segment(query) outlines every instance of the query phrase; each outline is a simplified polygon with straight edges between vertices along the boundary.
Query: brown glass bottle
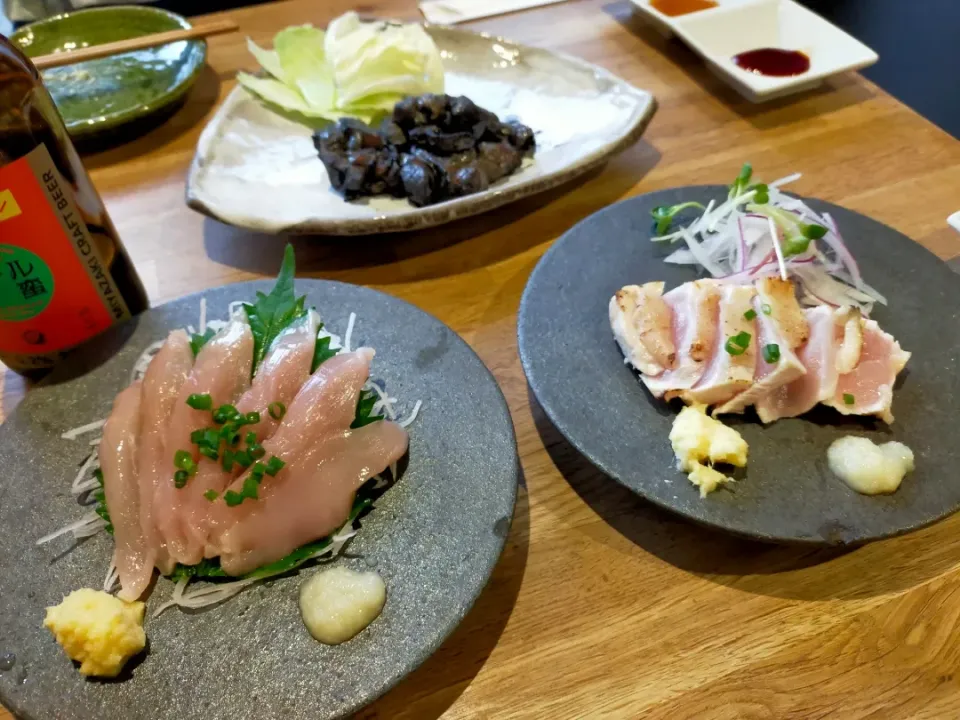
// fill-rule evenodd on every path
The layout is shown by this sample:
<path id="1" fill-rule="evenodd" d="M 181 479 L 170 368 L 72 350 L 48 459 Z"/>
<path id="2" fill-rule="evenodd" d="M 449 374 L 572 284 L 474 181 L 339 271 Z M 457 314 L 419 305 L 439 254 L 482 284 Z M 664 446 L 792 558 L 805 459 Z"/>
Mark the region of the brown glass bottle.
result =
<path id="1" fill-rule="evenodd" d="M 93 184 L 82 164 L 51 97 L 33 64 L 5 37 L 0 34 L 0 360 L 21 374 L 36 375 L 54 366 L 70 348 L 148 308 L 145 290 Z"/>

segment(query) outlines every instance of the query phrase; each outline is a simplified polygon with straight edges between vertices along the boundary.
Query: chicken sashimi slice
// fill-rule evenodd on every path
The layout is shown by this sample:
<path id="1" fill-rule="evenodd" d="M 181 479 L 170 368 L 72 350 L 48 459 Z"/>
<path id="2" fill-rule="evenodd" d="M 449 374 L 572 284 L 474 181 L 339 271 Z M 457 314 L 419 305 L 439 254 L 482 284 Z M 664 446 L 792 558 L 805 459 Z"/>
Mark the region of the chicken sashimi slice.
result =
<path id="1" fill-rule="evenodd" d="M 182 489 L 174 486 L 174 456 L 179 449 L 189 452 L 195 462 L 199 460 L 198 446 L 191 441 L 191 434 L 196 430 L 213 426 L 211 412 L 192 408 L 186 401 L 193 394 L 210 394 L 214 408 L 225 403 L 233 404 L 248 387 L 252 368 L 254 341 L 249 325 L 244 318 L 238 316 L 232 320 L 199 351 L 191 374 L 182 387 L 175 401 L 168 427 L 165 454 L 158 480 L 154 506 L 155 521 L 173 560 L 185 564 L 196 564 L 203 557 L 203 548 L 189 532 L 185 522 L 188 516 L 187 508 L 208 502 L 203 496 L 204 489 L 190 477 Z"/>
<path id="2" fill-rule="evenodd" d="M 140 434 L 138 443 L 137 462 L 140 493 L 140 521 L 151 561 L 165 574 L 170 574 L 174 564 L 155 525 L 153 507 L 161 471 L 167 459 L 166 438 L 169 421 L 178 395 L 192 368 L 194 359 L 188 336 L 182 329 L 171 332 L 161 348 L 151 361 L 142 380 L 142 397 L 140 415 Z"/>
<path id="3" fill-rule="evenodd" d="M 753 300 L 753 308 L 756 313 L 757 341 L 756 363 L 753 384 L 745 390 L 714 410 L 713 415 L 732 413 L 741 413 L 760 398 L 804 375 L 806 371 L 794 352 L 789 347 L 789 342 L 773 317 L 763 312 L 762 303 L 757 295 Z M 773 363 L 768 363 L 764 356 L 764 348 L 772 348 L 768 352 L 779 354 L 779 358 Z"/>
<path id="4" fill-rule="evenodd" d="M 280 559 L 305 544 L 326 536 L 342 526 L 348 517 L 357 490 L 370 478 L 382 472 L 405 454 L 408 444 L 408 435 L 402 427 L 392 421 L 379 421 L 354 430 L 341 430 L 320 440 L 293 463 L 261 486 L 260 499 L 243 502 L 251 507 L 221 538 L 221 565 L 228 574 L 238 576 Z"/>
<path id="5" fill-rule="evenodd" d="M 756 363 L 757 349 L 755 324 L 753 316 L 753 300 L 756 295 L 755 288 L 748 286 L 729 285 L 721 288 L 719 304 L 719 321 L 714 350 L 708 366 L 701 378 L 693 388 L 678 393 L 682 400 L 689 404 L 703 404 L 709 406 L 724 403 L 749 388 L 753 381 Z M 737 344 L 742 339 L 743 345 Z"/>
<path id="6" fill-rule="evenodd" d="M 846 415 L 875 415 L 888 424 L 893 423 L 894 419 L 891 409 L 894 383 L 897 375 L 902 371 L 910 357 L 911 353 L 904 351 L 891 335 L 883 331 L 874 320 L 862 320 L 862 347 L 858 363 L 852 371 L 839 377 L 834 394 L 823 402 Z"/>
<path id="7" fill-rule="evenodd" d="M 774 390 L 756 401 L 756 410 L 762 422 L 769 423 L 784 417 L 794 417 L 809 411 L 817 404 L 833 396 L 836 390 L 838 375 L 836 368 L 837 338 L 837 325 L 835 311 L 828 306 L 819 306 L 803 311 L 809 327 L 809 339 L 796 355 L 806 372 L 795 380 Z"/>
<path id="8" fill-rule="evenodd" d="M 115 548 L 113 558 L 121 583 L 120 598 L 129 601 L 136 600 L 149 585 L 154 567 L 140 523 L 139 490 L 136 465 L 137 441 L 140 427 L 141 383 L 137 381 L 118 395 L 104 428 L 98 451 L 107 507 L 114 529 Z"/>
<path id="9" fill-rule="evenodd" d="M 783 280 L 777 277 L 760 278 L 755 284 L 763 311 L 776 321 L 790 349 L 796 349 L 802 346 L 807 340 L 810 334 L 809 322 L 797 300 L 795 286 L 791 280 Z"/>
<path id="10" fill-rule="evenodd" d="M 296 395 L 276 432 L 262 443 L 265 453 L 264 460 L 275 456 L 285 462 L 293 460 L 333 433 L 347 430 L 354 421 L 359 395 L 368 378 L 374 351 L 369 348 L 361 348 L 354 352 L 340 354 L 321 364 Z M 208 537 L 205 553 L 209 558 L 220 554 L 220 538 L 236 521 L 250 511 L 252 504 L 249 500 L 230 508 L 220 499 L 208 505 L 206 524 Z M 250 471 L 233 481 L 229 489 L 240 493 Z M 266 477 L 263 481 L 267 486 L 280 480 L 282 475 L 275 478 Z"/>
<path id="11" fill-rule="evenodd" d="M 676 366 L 654 377 L 641 374 L 641 380 L 655 397 L 675 397 L 678 391 L 692 388 L 703 375 L 715 346 L 717 333 L 719 298 L 718 284 L 710 279 L 685 283 L 664 294 L 663 299 L 671 310 L 673 339 L 676 350 Z"/>
<path id="12" fill-rule="evenodd" d="M 664 282 L 650 282 L 642 286 L 630 285 L 621 288 L 611 299 L 609 305 L 609 318 L 615 338 L 628 363 L 642 373 L 651 376 L 655 376 L 672 367 L 677 359 L 671 324 L 671 310 L 663 298 Z"/>
<path id="13" fill-rule="evenodd" d="M 310 446 L 333 428 L 348 427 L 354 419 L 359 393 L 369 377 L 370 366 L 375 354 L 373 349 L 364 347 L 348 353 L 342 353 L 322 363 L 303 385 L 290 404 L 282 421 L 274 434 L 262 443 L 268 457 L 274 455 L 282 459 Z"/>
<path id="14" fill-rule="evenodd" d="M 242 413 L 258 412 L 260 416 L 259 423 L 244 426 L 244 432 L 254 431 L 260 440 L 272 435 L 280 421 L 270 415 L 268 408 L 275 403 L 281 403 L 284 407 L 289 406 L 294 397 L 310 376 L 320 318 L 315 312 L 310 312 L 293 324 L 274 341 L 254 377 L 251 386 L 238 401 L 236 407 Z"/>

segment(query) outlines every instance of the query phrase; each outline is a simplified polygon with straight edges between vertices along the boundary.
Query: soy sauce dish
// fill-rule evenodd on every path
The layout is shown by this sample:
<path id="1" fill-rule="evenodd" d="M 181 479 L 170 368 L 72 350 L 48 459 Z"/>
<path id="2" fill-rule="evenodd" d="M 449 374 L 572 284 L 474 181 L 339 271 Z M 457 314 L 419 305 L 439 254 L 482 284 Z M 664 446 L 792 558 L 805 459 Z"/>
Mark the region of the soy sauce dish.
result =
<path id="1" fill-rule="evenodd" d="M 739 0 L 631 0 L 661 31 L 678 36 L 705 60 L 709 68 L 752 102 L 760 102 L 816 87 L 829 77 L 842 72 L 858 70 L 876 63 L 878 55 L 868 47 L 821 17 L 792 0 L 761 0 L 754 2 Z"/>

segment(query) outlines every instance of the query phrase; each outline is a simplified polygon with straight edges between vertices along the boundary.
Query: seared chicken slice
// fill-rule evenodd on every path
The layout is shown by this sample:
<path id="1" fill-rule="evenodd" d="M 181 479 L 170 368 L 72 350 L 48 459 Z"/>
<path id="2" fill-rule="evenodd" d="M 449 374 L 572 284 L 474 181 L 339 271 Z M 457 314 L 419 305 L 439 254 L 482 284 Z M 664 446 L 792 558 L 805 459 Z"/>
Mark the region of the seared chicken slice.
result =
<path id="1" fill-rule="evenodd" d="M 875 415 L 890 425 L 894 419 L 891 410 L 893 387 L 897 374 L 904 368 L 911 354 L 903 350 L 895 339 L 882 330 L 874 320 L 861 320 L 863 339 L 859 362 L 852 371 L 840 376 L 832 397 L 823 402 L 846 415 Z"/>
<path id="2" fill-rule="evenodd" d="M 760 398 L 793 381 L 805 374 L 806 370 L 789 346 L 789 342 L 775 319 L 764 312 L 759 297 L 754 297 L 753 306 L 757 316 L 756 361 L 753 384 L 748 388 L 724 404 L 714 409 L 713 414 L 741 413 Z M 767 348 L 766 354 L 773 362 L 766 361 L 764 348 Z"/>
<path id="3" fill-rule="evenodd" d="M 788 342 L 789 349 L 797 349 L 805 343 L 810 334 L 808 321 L 796 298 L 795 290 L 793 282 L 789 280 L 784 281 L 777 277 L 762 278 L 756 282 L 756 287 L 761 303 L 761 307 L 775 320 L 783 335 Z"/>
<path id="4" fill-rule="evenodd" d="M 652 282 L 642 286 L 632 285 L 625 286 L 612 297 L 609 304 L 610 323 L 615 337 L 628 363 L 646 375 L 656 376 L 675 364 L 676 354 L 671 323 L 671 311 L 662 297 L 664 282 Z"/>
<path id="5" fill-rule="evenodd" d="M 675 397 L 678 391 L 691 388 L 699 381 L 709 363 L 714 347 L 717 333 L 719 294 L 718 284 L 710 279 L 685 283 L 667 293 L 662 297 L 672 313 L 672 328 L 676 357 L 675 366 L 654 377 L 642 374 L 640 378 L 655 397 Z"/>
<path id="6" fill-rule="evenodd" d="M 803 311 L 809 328 L 809 339 L 796 355 L 806 370 L 805 374 L 785 385 L 780 386 L 756 400 L 756 410 L 762 422 L 769 423 L 784 417 L 794 417 L 809 411 L 817 404 L 834 396 L 836 391 L 838 375 L 836 368 L 837 341 L 836 336 L 836 319 L 834 310 L 826 306 L 819 306 Z"/>
<path id="7" fill-rule="evenodd" d="M 836 317 L 840 326 L 838 333 L 841 343 L 837 355 L 837 369 L 840 374 L 850 373 L 859 364 L 863 340 L 863 334 L 861 313 L 858 308 L 847 307 L 836 310 Z"/>
<path id="8" fill-rule="evenodd" d="M 757 344 L 752 302 L 756 294 L 752 286 L 727 285 L 721 289 L 719 305 L 719 330 L 715 339 L 715 347 L 708 367 L 694 388 L 677 393 L 682 400 L 689 404 L 699 403 L 709 406 L 724 403 L 749 388 L 753 381 L 756 362 Z"/>

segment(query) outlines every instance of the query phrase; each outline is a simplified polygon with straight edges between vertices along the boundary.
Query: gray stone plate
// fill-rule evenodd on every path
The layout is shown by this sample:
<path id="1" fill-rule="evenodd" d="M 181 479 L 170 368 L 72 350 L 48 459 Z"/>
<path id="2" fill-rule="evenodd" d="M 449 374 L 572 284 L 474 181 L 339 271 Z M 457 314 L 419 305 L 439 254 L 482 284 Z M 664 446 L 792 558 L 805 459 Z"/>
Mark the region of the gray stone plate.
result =
<path id="1" fill-rule="evenodd" d="M 16 654 L 16 666 L 0 675 L 0 701 L 25 718 L 87 720 L 169 718 L 207 720 L 248 718 L 320 719 L 344 716 L 378 697 L 424 661 L 459 623 L 483 588 L 501 552 L 512 517 L 519 470 L 514 432 L 505 401 L 489 370 L 452 330 L 409 304 L 372 290 L 334 282 L 298 279 L 297 287 L 319 311 L 331 332 L 343 333 L 350 311 L 358 313 L 352 345 L 366 344 L 378 349 L 371 377 L 384 381 L 405 414 L 419 398 L 425 405 L 411 432 L 408 468 L 367 517 L 342 562 L 358 568 L 374 567 L 387 583 L 388 599 L 382 615 L 354 640 L 334 648 L 315 643 L 302 624 L 296 602 L 301 578 L 291 577 L 256 586 L 215 608 L 190 614 L 173 609 L 146 624 L 150 652 L 117 682 L 84 681 L 41 624 L 45 608 L 73 589 L 102 586 L 113 543 L 102 533 L 68 552 L 68 539 L 37 548 L 34 540 L 82 514 L 68 489 L 91 436 L 72 442 L 59 438 L 66 429 L 106 416 L 115 394 L 128 383 L 132 365 L 144 348 L 173 328 L 197 322 L 200 296 L 188 297 L 149 311 L 130 326 L 118 330 L 74 358 L 75 380 L 61 376 L 33 390 L 0 430 L 0 458 L 7 469 L 0 490 L 0 652 Z M 269 290 L 270 281 L 225 286 L 205 293 L 211 317 L 225 316 L 229 300 L 253 300 L 255 290 Z M 170 596 L 172 582 L 158 580 L 147 612 Z"/>
<path id="2" fill-rule="evenodd" d="M 562 434 L 603 472 L 656 504 L 694 520 L 743 535 L 772 541 L 853 544 L 904 533 L 942 518 L 960 507 L 960 444 L 956 440 L 956 409 L 960 396 L 960 284 L 944 263 L 907 237 L 862 215 L 816 200 L 807 200 L 813 208 L 831 212 L 868 281 L 889 299 L 889 307 L 877 306 L 872 316 L 913 355 L 900 379 L 894 397 L 895 425 L 847 417 L 825 408 L 763 427 L 753 414 L 724 418 L 744 435 L 750 446 L 749 464 L 740 481 L 703 499 L 676 467 L 667 434 L 678 409 L 653 399 L 625 363 L 609 327 L 607 305 L 612 294 L 624 284 L 662 280 L 672 287 L 695 278 L 694 270 L 661 262 L 668 250 L 650 242 L 652 207 L 726 196 L 725 187 L 701 186 L 661 191 L 623 201 L 589 217 L 558 240 L 533 271 L 523 296 L 519 319 L 519 349 L 527 378 L 541 405 Z M 824 453 L 835 438 L 854 433 L 882 441 L 897 439 L 914 449 L 917 467 L 892 496 L 868 497 L 855 493 L 829 472 Z"/>

